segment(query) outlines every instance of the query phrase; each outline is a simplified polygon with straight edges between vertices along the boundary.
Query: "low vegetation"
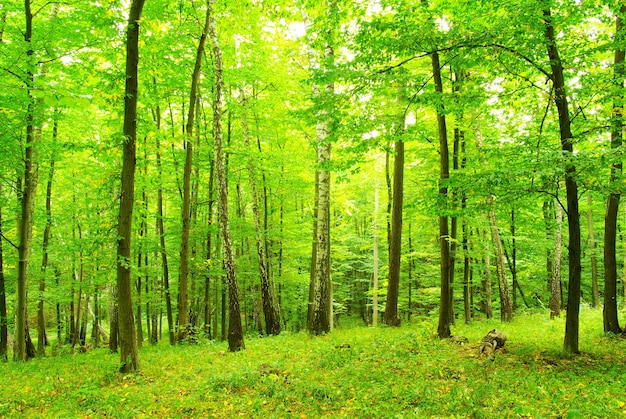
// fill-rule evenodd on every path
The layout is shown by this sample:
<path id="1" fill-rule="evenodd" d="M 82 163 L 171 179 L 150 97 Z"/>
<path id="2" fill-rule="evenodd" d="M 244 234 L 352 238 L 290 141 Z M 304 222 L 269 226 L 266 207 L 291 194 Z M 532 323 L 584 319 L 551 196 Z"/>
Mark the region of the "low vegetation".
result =
<path id="1" fill-rule="evenodd" d="M 141 373 L 128 375 L 117 374 L 119 357 L 103 348 L 18 363 L 1 364 L 0 416 L 5 417 L 214 417 L 306 418 L 405 417 L 503 417 L 562 418 L 623 417 L 626 413 L 623 385 L 626 375 L 623 367 L 626 339 L 602 334 L 601 310 L 584 309 L 581 316 L 581 355 L 569 355 L 562 351 L 564 319 L 549 320 L 547 312 L 519 315 L 512 324 L 503 324 L 494 320 L 476 321 L 468 325 L 458 322 L 452 333 L 468 337 L 468 343 L 460 344 L 435 338 L 436 324 L 428 318 L 397 328 L 342 327 L 323 337 L 312 337 L 305 333 L 285 333 L 277 337 L 248 338 L 245 351 L 229 353 L 225 342 L 211 342 L 173 347 L 164 342 L 141 349 Z M 498 350 L 493 360 L 478 356 L 478 347 L 484 334 L 496 326 L 508 334 L 505 350 Z"/>

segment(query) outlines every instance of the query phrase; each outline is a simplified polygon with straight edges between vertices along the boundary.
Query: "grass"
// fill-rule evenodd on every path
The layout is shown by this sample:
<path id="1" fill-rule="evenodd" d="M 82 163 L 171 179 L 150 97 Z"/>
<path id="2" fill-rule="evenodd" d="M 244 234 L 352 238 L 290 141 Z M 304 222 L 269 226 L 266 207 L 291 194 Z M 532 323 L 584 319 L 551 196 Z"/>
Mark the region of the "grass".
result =
<path id="1" fill-rule="evenodd" d="M 601 311 L 584 309 L 581 315 L 580 355 L 567 355 L 562 350 L 564 319 L 549 321 L 545 313 L 519 316 L 510 325 L 491 320 L 456 325 L 452 331 L 469 339 L 469 344 L 461 345 L 435 338 L 436 323 L 429 319 L 404 325 L 400 328 L 373 328 L 354 327 L 336 330 L 327 336 L 312 337 L 305 333 L 246 339 L 246 351 L 229 354 L 226 343 L 217 342 L 171 347 L 164 342 L 154 347 L 146 346 L 140 350 L 141 373 L 123 376 L 117 373 L 119 357 L 103 349 L 15 363 L 0 364 L 0 417 L 47 417 L 77 418 L 100 417 L 133 418 L 150 417 L 341 418 L 484 417 L 607 418 L 626 417 L 626 369 L 626 340 L 602 335 Z M 477 356 L 479 340 L 494 326 L 504 330 L 509 337 L 506 351 L 489 360 Z"/>

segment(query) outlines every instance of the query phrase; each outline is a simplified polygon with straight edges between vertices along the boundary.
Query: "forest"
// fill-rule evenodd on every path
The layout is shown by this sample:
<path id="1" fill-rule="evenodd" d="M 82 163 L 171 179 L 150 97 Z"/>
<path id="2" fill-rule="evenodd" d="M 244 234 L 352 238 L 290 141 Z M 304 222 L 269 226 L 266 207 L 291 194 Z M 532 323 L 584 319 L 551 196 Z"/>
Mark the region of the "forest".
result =
<path id="1" fill-rule="evenodd" d="M 322 340 L 347 325 L 394 331 L 401 325 L 431 322 L 430 334 L 444 341 L 452 336 L 451 328 L 496 320 L 500 327 L 535 312 L 562 324 L 553 335 L 565 353 L 580 354 L 583 341 L 580 311 L 594 309 L 594 333 L 618 336 L 626 286 L 624 216 L 619 207 L 624 180 L 622 171 L 626 4 L 618 0 L 357 0 L 143 1 L 8 1 L 0 3 L 0 359 L 16 366 L 28 359 L 107 348 L 117 355 L 121 373 L 139 372 L 143 352 L 163 341 L 179 347 L 206 342 L 228 345 L 228 352 L 242 352 L 251 338 L 302 332 Z"/>

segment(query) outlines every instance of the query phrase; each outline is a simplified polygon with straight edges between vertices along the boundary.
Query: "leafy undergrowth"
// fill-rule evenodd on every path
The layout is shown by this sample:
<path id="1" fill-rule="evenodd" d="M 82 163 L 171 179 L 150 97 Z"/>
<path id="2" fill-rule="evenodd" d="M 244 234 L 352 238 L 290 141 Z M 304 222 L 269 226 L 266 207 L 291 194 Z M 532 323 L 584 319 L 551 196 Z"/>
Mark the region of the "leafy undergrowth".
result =
<path id="1" fill-rule="evenodd" d="M 601 311 L 583 310 L 581 316 L 580 355 L 567 355 L 562 350 L 564 319 L 550 321 L 544 313 L 519 316 L 512 324 L 502 324 L 497 321 L 476 321 L 469 325 L 459 324 L 453 328 L 453 334 L 467 336 L 469 343 L 461 345 L 434 337 L 436 325 L 432 320 L 417 321 L 398 328 L 355 328 L 339 329 L 324 337 L 311 337 L 305 333 L 246 339 L 247 350 L 237 353 L 227 353 L 225 343 L 217 342 L 171 347 L 164 343 L 140 350 L 141 373 L 123 376 L 117 373 L 118 356 L 100 348 L 87 353 L 32 360 L 26 364 L 10 363 L 0 365 L 0 417 L 183 417 L 336 418 L 453 417 L 612 418 L 626 416 L 625 368 L 626 339 L 602 335 Z M 506 351 L 497 353 L 494 361 L 477 357 L 479 342 L 485 333 L 496 326 L 509 335 Z"/>

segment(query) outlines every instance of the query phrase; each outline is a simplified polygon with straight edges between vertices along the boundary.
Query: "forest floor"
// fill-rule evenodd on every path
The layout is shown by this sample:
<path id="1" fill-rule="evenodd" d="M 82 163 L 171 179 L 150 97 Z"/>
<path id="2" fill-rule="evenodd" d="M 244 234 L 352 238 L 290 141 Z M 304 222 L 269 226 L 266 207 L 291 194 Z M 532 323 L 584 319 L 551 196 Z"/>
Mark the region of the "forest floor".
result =
<path id="1" fill-rule="evenodd" d="M 0 417 L 85 417 L 141 418 L 146 417 L 343 418 L 482 417 L 607 418 L 626 417 L 626 339 L 603 335 L 601 310 L 584 309 L 581 313 L 580 355 L 568 355 L 562 351 L 564 319 L 548 320 L 548 313 L 519 315 L 508 325 L 495 320 L 475 321 L 468 325 L 458 321 L 452 333 L 467 337 L 470 342 L 462 345 L 435 337 L 436 319 L 418 319 L 399 328 L 344 327 L 322 337 L 312 337 L 305 333 L 284 333 L 278 337 L 246 338 L 246 351 L 228 353 L 226 342 L 210 342 L 172 347 L 164 341 L 153 347 L 145 343 L 140 352 L 141 373 L 124 376 L 118 373 L 119 356 L 103 348 L 84 353 L 66 354 L 19 363 L 0 363 Z M 497 352 L 494 360 L 477 357 L 480 340 L 491 329 L 497 327 L 508 335 L 506 350 Z"/>

